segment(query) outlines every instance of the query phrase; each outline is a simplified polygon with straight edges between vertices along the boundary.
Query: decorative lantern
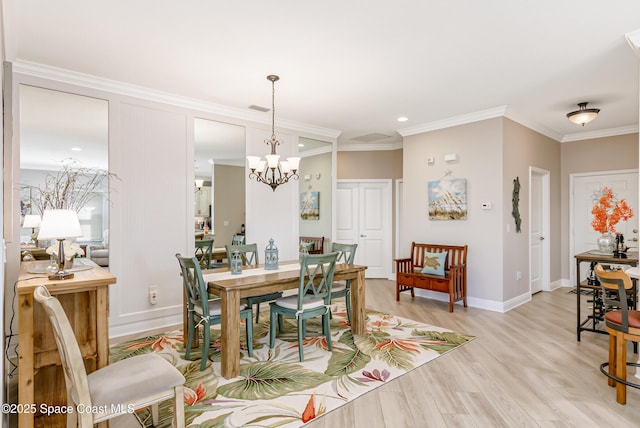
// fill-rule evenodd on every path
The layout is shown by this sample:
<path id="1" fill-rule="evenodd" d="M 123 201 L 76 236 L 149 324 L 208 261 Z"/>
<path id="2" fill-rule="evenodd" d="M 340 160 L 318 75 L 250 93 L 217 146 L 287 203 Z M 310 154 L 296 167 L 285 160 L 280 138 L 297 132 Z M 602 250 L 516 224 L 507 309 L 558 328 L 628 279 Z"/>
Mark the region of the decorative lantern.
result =
<path id="1" fill-rule="evenodd" d="M 241 258 L 238 250 L 235 250 L 233 254 L 231 261 L 230 259 L 230 264 L 231 274 L 241 274 L 242 272 L 242 260 Z"/>
<path id="2" fill-rule="evenodd" d="M 273 238 L 271 238 L 268 245 L 265 250 L 265 270 L 278 270 L 278 248 L 274 244 Z"/>

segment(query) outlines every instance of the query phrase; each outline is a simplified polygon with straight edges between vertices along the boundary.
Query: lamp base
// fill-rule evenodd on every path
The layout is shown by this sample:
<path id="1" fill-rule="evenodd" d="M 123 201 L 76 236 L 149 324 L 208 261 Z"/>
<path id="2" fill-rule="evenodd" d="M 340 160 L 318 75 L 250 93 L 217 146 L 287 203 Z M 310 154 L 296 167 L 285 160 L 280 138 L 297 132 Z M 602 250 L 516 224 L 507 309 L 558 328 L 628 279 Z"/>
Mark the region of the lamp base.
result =
<path id="1" fill-rule="evenodd" d="M 48 276 L 49 281 L 50 280 L 64 280 L 71 279 L 74 277 L 74 273 L 63 271 L 65 270 L 61 270 L 57 272 Z"/>

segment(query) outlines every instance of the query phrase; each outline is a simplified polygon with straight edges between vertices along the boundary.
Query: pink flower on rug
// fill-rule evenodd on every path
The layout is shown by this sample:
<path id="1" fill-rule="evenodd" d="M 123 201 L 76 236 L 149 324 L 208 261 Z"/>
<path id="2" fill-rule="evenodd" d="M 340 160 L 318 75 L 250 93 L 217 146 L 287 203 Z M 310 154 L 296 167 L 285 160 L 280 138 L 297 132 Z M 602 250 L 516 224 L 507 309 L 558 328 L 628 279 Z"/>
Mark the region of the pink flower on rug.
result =
<path id="1" fill-rule="evenodd" d="M 312 394 L 302 414 L 301 419 L 303 423 L 305 423 L 311 420 L 317 418 L 315 417 L 320 416 L 326 412 L 326 407 L 323 402 L 319 404 L 318 409 L 315 408 L 315 394 Z"/>
<path id="2" fill-rule="evenodd" d="M 390 373 L 387 369 L 383 369 L 381 373 L 378 369 L 374 369 L 373 372 L 365 371 L 363 369 L 362 373 L 364 377 L 358 378 L 358 380 L 365 382 L 377 381 L 384 382 L 390 377 Z"/>
<path id="3" fill-rule="evenodd" d="M 376 349 L 381 350 L 391 347 L 396 347 L 402 350 L 415 353 L 415 354 L 419 354 L 421 352 L 419 346 L 416 342 L 412 340 L 396 339 L 388 339 L 384 341 L 379 343 L 375 347 Z"/>
<path id="4" fill-rule="evenodd" d="M 126 346 L 125 349 L 134 349 L 132 350 L 148 347 L 150 346 L 154 352 L 158 352 L 163 350 L 166 348 L 173 348 L 172 341 L 177 341 L 182 342 L 182 337 L 178 336 L 164 336 L 164 335 L 154 340 L 144 341 L 133 343 Z"/>
<path id="5" fill-rule="evenodd" d="M 185 386 L 184 389 L 184 400 L 188 405 L 193 406 L 204 398 L 206 394 L 206 389 L 200 382 L 195 388 L 195 390 Z"/>

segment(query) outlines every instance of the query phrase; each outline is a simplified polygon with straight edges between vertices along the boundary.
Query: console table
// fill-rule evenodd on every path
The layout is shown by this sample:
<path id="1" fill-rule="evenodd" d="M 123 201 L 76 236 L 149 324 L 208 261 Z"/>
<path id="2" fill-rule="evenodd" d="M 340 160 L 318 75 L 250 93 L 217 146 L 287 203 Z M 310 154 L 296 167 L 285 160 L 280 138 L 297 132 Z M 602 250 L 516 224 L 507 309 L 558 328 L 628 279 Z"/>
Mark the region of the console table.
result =
<path id="1" fill-rule="evenodd" d="M 49 280 L 46 274 L 40 273 L 48 261 L 23 262 L 16 287 L 18 298 L 18 404 L 35 405 L 38 410 L 41 404 L 52 405 L 66 405 L 67 400 L 64 376 L 58 352 L 50 322 L 41 306 L 34 302 L 33 291 L 38 285 L 45 285 L 52 295 L 59 299 L 69 319 L 79 344 L 88 373 L 108 364 L 109 345 L 108 324 L 108 286 L 116 282 L 117 278 L 88 259 L 82 258 L 78 269 L 83 269 L 74 272 L 74 278 L 65 280 Z M 66 418 L 63 414 L 48 416 L 24 412 L 18 415 L 18 425 L 22 428 L 38 426 L 49 427 L 66 426 Z"/>
<path id="2" fill-rule="evenodd" d="M 638 266 L 638 252 L 630 252 L 626 253 L 626 258 L 615 257 L 611 254 L 603 254 L 596 251 L 590 251 L 575 255 L 576 263 L 576 278 L 577 322 L 577 340 L 580 341 L 582 331 L 597 332 L 595 333 L 608 334 L 605 330 L 598 329 L 596 325 L 597 321 L 595 311 L 595 304 L 590 315 L 583 319 L 581 315 L 581 289 L 589 289 L 594 291 L 594 301 L 595 299 L 595 292 L 600 289 L 600 285 L 590 285 L 581 280 L 580 268 L 582 263 L 587 263 L 596 262 L 604 264 L 613 264 L 617 265 L 622 264 L 633 266 Z M 637 289 L 634 278 L 633 302 L 635 307 L 637 299 Z"/>

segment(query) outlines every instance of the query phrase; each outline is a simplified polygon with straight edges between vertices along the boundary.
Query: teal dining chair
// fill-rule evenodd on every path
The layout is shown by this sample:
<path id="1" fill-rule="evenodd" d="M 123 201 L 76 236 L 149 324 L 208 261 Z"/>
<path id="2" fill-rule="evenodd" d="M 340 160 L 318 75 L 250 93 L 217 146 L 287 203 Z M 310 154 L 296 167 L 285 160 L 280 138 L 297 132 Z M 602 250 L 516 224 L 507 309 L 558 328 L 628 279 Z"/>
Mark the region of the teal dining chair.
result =
<path id="1" fill-rule="evenodd" d="M 250 244 L 225 246 L 227 253 L 227 258 L 229 261 L 237 250 L 243 260 L 243 265 L 250 266 L 255 266 L 259 264 L 259 260 L 257 244 Z M 270 302 L 279 298 L 284 294 L 281 292 L 275 292 L 262 295 L 246 297 L 247 304 L 251 307 L 256 304 L 255 313 L 255 319 L 256 325 L 259 321 L 260 311 L 260 303 Z"/>
<path id="2" fill-rule="evenodd" d="M 214 241 L 210 239 L 206 240 L 195 240 L 195 256 L 199 261 L 201 269 L 209 269 L 211 266 L 211 261 Z"/>
<path id="3" fill-rule="evenodd" d="M 353 264 L 357 247 L 357 244 L 349 244 L 337 243 L 333 242 L 331 246 L 331 251 L 338 253 L 336 264 L 337 263 Z M 331 299 L 344 297 L 345 299 L 348 321 L 351 323 L 351 315 L 350 288 L 351 280 L 347 280 L 346 282 L 334 282 L 331 292 Z"/>
<path id="4" fill-rule="evenodd" d="M 183 257 L 179 253 L 175 255 L 179 262 L 187 299 L 188 321 L 188 335 L 185 353 L 185 359 L 189 358 L 195 330 L 198 325 L 203 325 L 203 347 L 200 371 L 205 370 L 210 342 L 210 326 L 221 323 L 221 304 L 220 299 L 210 299 L 207 290 L 207 285 L 204 281 L 198 260 L 194 257 Z M 240 304 L 240 318 L 245 320 L 247 348 L 249 356 L 253 357 L 253 327 L 251 306 Z"/>
<path id="5" fill-rule="evenodd" d="M 306 319 L 322 316 L 322 330 L 326 338 L 328 350 L 332 351 L 331 335 L 329 327 L 331 291 L 335 266 L 338 254 L 334 252 L 328 254 L 312 255 L 302 254 L 298 294 L 280 298 L 270 304 L 270 348 L 275 347 L 276 329 L 276 321 L 279 332 L 282 332 L 282 317 L 296 318 L 300 362 L 304 361 L 303 343 L 306 333 Z"/>

